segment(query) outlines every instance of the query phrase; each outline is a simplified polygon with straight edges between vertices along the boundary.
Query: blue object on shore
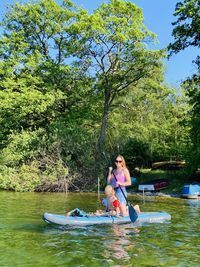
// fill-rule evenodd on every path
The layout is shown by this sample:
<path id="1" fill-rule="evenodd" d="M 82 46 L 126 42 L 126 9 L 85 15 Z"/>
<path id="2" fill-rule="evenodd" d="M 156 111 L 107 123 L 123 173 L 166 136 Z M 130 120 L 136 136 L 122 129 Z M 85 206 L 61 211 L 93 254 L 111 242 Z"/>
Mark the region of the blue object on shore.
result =
<path id="1" fill-rule="evenodd" d="M 131 185 L 133 185 L 137 184 L 137 179 L 135 177 L 131 177 Z"/>
<path id="2" fill-rule="evenodd" d="M 85 215 L 81 217 L 77 216 L 70 216 L 47 213 L 44 213 L 43 218 L 47 223 L 50 223 L 63 226 L 66 225 L 86 225 L 107 224 L 120 223 L 118 224 L 125 223 L 131 223 L 130 217 L 128 216 L 121 217 L 113 216 L 109 216 L 95 215 L 84 213 Z M 158 223 L 166 221 L 171 220 L 171 215 L 165 212 L 142 212 L 138 214 L 138 218 L 134 224 L 143 223 Z"/>
<path id="3" fill-rule="evenodd" d="M 184 185 L 184 186 L 182 190 L 182 197 L 187 198 L 198 198 L 200 195 L 200 183 L 191 183 L 193 184 L 188 184 Z"/>

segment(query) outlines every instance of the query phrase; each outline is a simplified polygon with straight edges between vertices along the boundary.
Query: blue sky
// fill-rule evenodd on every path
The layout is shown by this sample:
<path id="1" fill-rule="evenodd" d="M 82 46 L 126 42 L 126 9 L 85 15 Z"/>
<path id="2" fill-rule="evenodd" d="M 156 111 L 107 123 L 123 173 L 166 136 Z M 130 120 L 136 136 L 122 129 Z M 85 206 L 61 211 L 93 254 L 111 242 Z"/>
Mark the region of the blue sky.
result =
<path id="1" fill-rule="evenodd" d="M 172 27 L 171 23 L 176 20 L 173 14 L 176 4 L 179 0 L 129 0 L 134 3 L 143 9 L 144 22 L 148 29 L 155 33 L 158 39 L 158 43 L 153 48 L 158 49 L 166 47 L 173 39 L 171 35 L 173 27 Z M 198 53 L 196 48 L 189 48 L 170 58 L 170 60 L 165 60 L 166 68 L 166 72 L 165 76 L 168 83 L 173 86 L 179 86 L 180 82 L 189 76 L 196 72 L 196 68 L 192 62 L 196 57 Z M 90 12 L 91 12 L 101 4 L 109 2 L 106 0 L 73 0 L 74 3 L 85 8 Z M 16 0 L 5 0 L 0 2 L 0 18 L 1 20 L 6 10 L 6 5 L 13 4 Z M 22 3 L 28 2 L 27 0 L 18 0 L 16 1 Z M 57 0 L 58 4 L 62 2 L 62 0 Z"/>

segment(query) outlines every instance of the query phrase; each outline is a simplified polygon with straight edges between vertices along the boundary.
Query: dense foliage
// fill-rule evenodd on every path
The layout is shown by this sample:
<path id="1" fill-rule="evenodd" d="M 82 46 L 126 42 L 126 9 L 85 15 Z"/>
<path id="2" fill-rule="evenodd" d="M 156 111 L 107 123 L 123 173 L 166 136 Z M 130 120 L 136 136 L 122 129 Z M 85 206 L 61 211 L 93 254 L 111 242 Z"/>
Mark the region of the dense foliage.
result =
<path id="1" fill-rule="evenodd" d="M 173 23 L 174 27 L 173 32 L 174 42 L 169 45 L 170 54 L 177 53 L 187 48 L 192 46 L 199 49 L 200 45 L 200 36 L 199 32 L 200 18 L 200 0 L 185 0 L 177 3 L 174 15 L 177 17 L 177 21 Z M 192 171 L 196 171 L 200 166 L 200 103 L 200 57 L 198 56 L 194 61 L 197 71 L 194 75 L 183 82 L 183 86 L 185 90 L 192 108 L 190 113 L 191 117 L 191 133 L 190 133 L 192 144 L 188 146 L 188 151 L 187 156 Z"/>
<path id="2" fill-rule="evenodd" d="M 36 2 L 23 4 L 15 3 L 6 15 L 2 24 L 4 31 L 0 39 L 0 138 L 1 142 L 0 171 L 0 187 L 5 189 L 24 190 L 43 190 L 92 189 L 96 187 L 98 175 L 105 182 L 106 169 L 117 153 L 125 155 L 132 172 L 135 167 L 150 166 L 153 161 L 174 158 L 181 159 L 185 158 L 188 142 L 189 122 L 187 98 L 182 91 L 178 96 L 175 88 L 170 88 L 164 82 L 164 72 L 163 59 L 166 54 L 162 51 L 148 49 L 148 43 L 155 40 L 155 35 L 148 30 L 143 23 L 142 10 L 132 3 L 121 0 L 112 0 L 107 4 L 103 4 L 91 14 L 84 10 L 77 7 L 69 0 L 65 0 L 62 5 L 58 5 L 55 0 L 40 0 Z"/>

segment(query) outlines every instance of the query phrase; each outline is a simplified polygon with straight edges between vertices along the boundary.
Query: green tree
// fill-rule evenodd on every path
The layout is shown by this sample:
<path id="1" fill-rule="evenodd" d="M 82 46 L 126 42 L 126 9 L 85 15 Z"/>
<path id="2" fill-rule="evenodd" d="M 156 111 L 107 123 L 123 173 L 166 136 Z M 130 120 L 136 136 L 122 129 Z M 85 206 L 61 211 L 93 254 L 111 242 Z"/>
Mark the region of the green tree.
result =
<path id="1" fill-rule="evenodd" d="M 199 0 L 185 0 L 181 2 L 177 2 L 174 14 L 177 18 L 177 21 L 172 23 L 174 27 L 172 34 L 174 36 L 175 40 L 174 42 L 169 44 L 169 50 L 173 53 L 177 53 L 185 49 L 190 46 L 199 47 L 200 45 L 199 27 L 200 21 L 200 15 L 199 17 L 200 9 L 200 4 Z"/>
<path id="2" fill-rule="evenodd" d="M 0 78 L 1 82 L 0 89 L 0 124 L 1 154 L 0 163 L 16 169 L 25 164 L 29 164 L 37 158 L 39 172 L 45 168 L 40 168 L 40 161 L 42 166 L 47 165 L 45 158 L 51 156 L 53 161 L 49 161 L 53 169 L 63 155 L 63 151 L 69 149 L 64 155 L 61 162 L 65 165 L 65 160 L 70 163 L 70 146 L 66 141 L 70 138 L 65 138 L 61 139 L 66 133 L 74 135 L 73 141 L 77 141 L 78 127 L 85 123 L 86 118 L 89 113 L 86 109 L 89 105 L 89 100 L 91 88 L 91 78 L 84 75 L 84 70 L 80 68 L 69 59 L 73 56 L 68 50 L 73 44 L 71 40 L 71 26 L 77 19 L 77 10 L 71 2 L 66 0 L 61 6 L 52 0 L 42 0 L 37 3 L 27 3 L 23 5 L 17 3 L 11 6 L 2 24 L 4 31 L 0 40 L 0 50 L 1 54 L 0 65 Z M 61 135 L 58 125 L 63 127 Z M 87 127 L 84 134 L 88 135 Z M 84 115 L 82 119 L 80 115 Z"/>
<path id="3" fill-rule="evenodd" d="M 188 115 L 188 109 L 187 98 L 184 94 L 184 91 L 177 96 L 176 89 L 170 88 L 162 82 L 162 73 L 159 77 L 160 68 L 151 79 L 146 80 L 135 87 L 129 89 L 129 91 L 127 95 L 117 100 L 112 108 L 112 115 L 109 119 L 108 124 L 108 137 L 107 135 L 108 150 L 122 151 L 126 156 L 126 147 L 129 147 L 127 151 L 132 150 L 132 157 L 134 154 L 134 143 L 139 147 L 139 142 L 141 145 L 141 151 L 143 154 L 143 158 L 141 160 L 143 166 L 149 166 L 153 161 L 162 160 L 169 160 L 169 158 L 184 158 L 189 136 Z M 131 149 L 128 144 L 133 144 Z M 142 156 L 138 153 L 137 158 Z"/>
<path id="4" fill-rule="evenodd" d="M 161 64 L 160 59 L 163 55 L 161 51 L 153 51 L 148 49 L 147 42 L 154 40 L 155 35 L 147 30 L 143 22 L 142 10 L 134 4 L 130 2 L 126 2 L 122 0 L 112 0 L 107 4 L 103 4 L 90 15 L 87 13 L 81 13 L 80 19 L 74 26 L 77 32 L 74 43 L 75 47 L 74 54 L 80 59 L 79 64 L 85 65 L 88 64 L 88 73 L 95 78 L 94 88 L 96 93 L 102 97 L 102 117 L 98 139 L 98 146 L 100 149 L 103 145 L 106 133 L 107 123 L 110 109 L 116 99 L 127 92 L 131 84 L 135 85 L 140 81 L 152 75 L 155 67 Z M 78 35 L 78 42 L 76 42 Z"/>
<path id="5" fill-rule="evenodd" d="M 187 155 L 187 159 L 190 164 L 189 163 L 191 171 L 191 172 L 195 171 L 199 168 L 200 168 L 200 138 L 200 90 L 200 76 L 198 75 L 194 75 L 196 76 L 191 79 L 189 79 L 183 83 L 183 85 L 189 97 L 190 109 L 189 115 L 191 116 L 190 123 L 191 128 L 190 133 L 191 140 L 192 142 L 188 144 Z"/>
<path id="6" fill-rule="evenodd" d="M 86 101 L 84 97 L 88 94 L 90 80 L 85 78 L 84 74 L 81 70 L 66 63 L 65 60 L 70 57 L 67 47 L 71 44 L 70 37 L 70 25 L 76 20 L 77 12 L 73 5 L 70 1 L 64 1 L 63 6 L 59 6 L 55 1 L 42 0 L 38 3 L 21 5 L 17 3 L 11 7 L 4 20 L 3 24 L 5 31 L 0 41 L 1 59 L 0 65 L 1 65 L 0 75 L 1 79 L 1 128 L 2 126 L 1 136 L 4 146 L 12 130 L 20 132 L 22 128 L 32 131 L 41 127 L 45 129 L 48 137 L 50 124 L 62 115 L 69 113 L 71 107 L 84 105 Z"/>
<path id="7" fill-rule="evenodd" d="M 200 18 L 200 0 L 185 0 L 177 3 L 174 15 L 177 17 L 177 21 L 173 23 L 174 27 L 172 34 L 174 37 L 175 41 L 169 45 L 170 54 L 177 53 L 191 46 L 198 48 L 200 47 L 200 36 L 199 32 Z M 200 127 L 199 129 L 200 121 L 199 113 L 200 107 L 200 59 L 198 55 L 195 62 L 197 66 L 197 72 L 193 76 L 188 78 L 183 84 L 183 86 L 186 90 L 192 109 L 190 113 L 191 117 L 191 137 L 193 145 L 188 147 L 188 156 L 192 169 L 196 169 L 200 166 L 199 163 L 200 153 L 199 149 L 200 141 Z"/>

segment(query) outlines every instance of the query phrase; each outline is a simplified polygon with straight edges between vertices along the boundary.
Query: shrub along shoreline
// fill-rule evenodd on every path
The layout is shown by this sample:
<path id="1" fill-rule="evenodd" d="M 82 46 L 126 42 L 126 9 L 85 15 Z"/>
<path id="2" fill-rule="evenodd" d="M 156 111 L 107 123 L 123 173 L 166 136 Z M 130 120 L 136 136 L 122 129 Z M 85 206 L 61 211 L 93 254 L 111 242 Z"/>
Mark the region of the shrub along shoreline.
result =
<path id="1" fill-rule="evenodd" d="M 32 165 L 27 175 L 27 170 L 25 166 L 21 170 L 21 172 L 14 172 L 13 169 L 4 169 L 4 173 L 1 169 L 0 176 L 0 188 L 3 190 L 8 190 L 22 192 L 97 192 L 98 188 L 98 182 L 96 178 L 91 183 L 86 180 L 84 184 L 78 173 L 70 174 L 66 168 L 64 174 L 62 168 L 59 175 L 58 168 L 56 171 L 52 169 L 45 173 L 39 173 L 36 167 Z M 144 192 L 145 196 L 154 196 L 179 197 L 182 189 L 185 183 L 191 183 L 197 181 L 196 177 L 188 176 L 186 169 L 178 170 L 163 170 L 141 169 L 137 174 L 136 179 L 136 183 L 131 186 L 127 189 L 128 193 L 140 196 L 144 193 L 138 191 L 138 186 L 140 183 L 157 179 L 169 179 L 169 186 L 166 188 L 159 191 L 152 192 Z M 105 175 L 100 178 L 100 190 L 103 192 L 106 182 Z"/>

